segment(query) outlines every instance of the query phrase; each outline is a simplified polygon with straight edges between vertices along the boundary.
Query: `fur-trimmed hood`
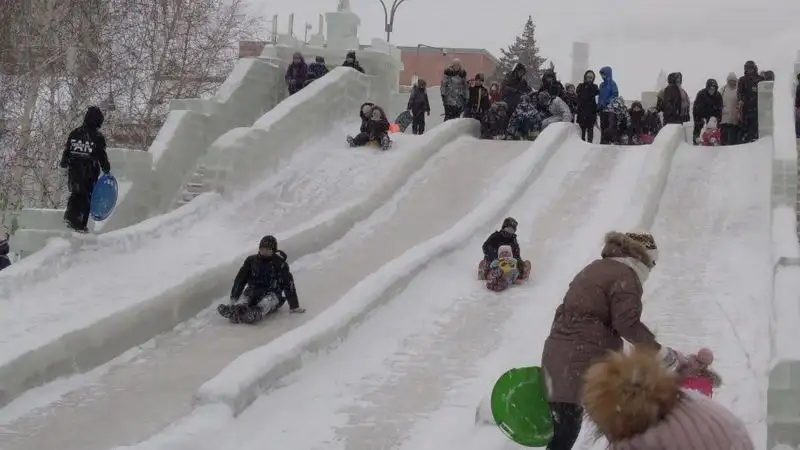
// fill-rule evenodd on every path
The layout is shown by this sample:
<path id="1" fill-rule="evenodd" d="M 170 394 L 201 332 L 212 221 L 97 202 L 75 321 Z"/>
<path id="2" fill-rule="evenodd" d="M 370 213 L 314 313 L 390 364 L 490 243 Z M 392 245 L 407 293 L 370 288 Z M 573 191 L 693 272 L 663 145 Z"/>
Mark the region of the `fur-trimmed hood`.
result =
<path id="1" fill-rule="evenodd" d="M 646 233 L 624 233 L 612 231 L 606 234 L 604 242 L 604 246 L 601 253 L 601 258 L 620 258 L 631 257 L 641 262 L 650 268 L 654 266 L 658 256 L 658 251 L 652 236 Z"/>

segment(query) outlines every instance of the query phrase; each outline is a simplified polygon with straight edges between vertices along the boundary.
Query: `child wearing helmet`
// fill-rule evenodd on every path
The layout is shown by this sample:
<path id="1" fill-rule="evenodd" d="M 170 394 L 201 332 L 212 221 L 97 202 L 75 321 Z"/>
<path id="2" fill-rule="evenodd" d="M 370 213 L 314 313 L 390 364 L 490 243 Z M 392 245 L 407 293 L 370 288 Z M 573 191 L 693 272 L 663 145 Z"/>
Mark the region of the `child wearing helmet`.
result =
<path id="1" fill-rule="evenodd" d="M 265 236 L 259 243 L 258 253 L 247 257 L 237 274 L 234 281 L 230 298 L 230 304 L 223 304 L 218 306 L 218 312 L 233 323 L 246 323 L 250 324 L 258 322 L 267 315 L 278 310 L 284 303 L 288 301 L 291 313 L 302 313 L 306 311 L 299 304 L 293 277 L 291 273 L 286 254 L 277 248 L 277 239 L 273 236 Z M 240 304 L 239 299 L 243 294 L 246 301 Z"/>
<path id="2" fill-rule="evenodd" d="M 522 259 L 516 233 L 518 225 L 517 220 L 511 217 L 507 217 L 503 222 L 500 230 L 494 232 L 487 238 L 482 247 L 484 258 L 479 264 L 478 272 L 480 280 L 486 280 L 487 278 L 490 265 L 493 261 L 497 260 L 501 246 L 510 246 L 512 257 L 516 260 L 519 271 L 519 280 L 524 280 L 528 278 L 531 266 L 530 262 Z"/>

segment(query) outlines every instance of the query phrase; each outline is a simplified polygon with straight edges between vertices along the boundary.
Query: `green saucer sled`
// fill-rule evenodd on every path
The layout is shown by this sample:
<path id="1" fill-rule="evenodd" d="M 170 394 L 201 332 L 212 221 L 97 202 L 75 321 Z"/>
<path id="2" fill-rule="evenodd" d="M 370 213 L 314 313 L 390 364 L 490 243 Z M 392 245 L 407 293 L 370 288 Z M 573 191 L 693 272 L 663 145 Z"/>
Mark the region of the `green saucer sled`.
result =
<path id="1" fill-rule="evenodd" d="M 491 394 L 491 406 L 492 414 L 496 424 L 508 438 L 520 445 L 527 447 L 545 447 L 553 436 L 553 426 L 546 394 L 546 385 L 541 367 L 524 367 L 511 369 L 503 374 L 495 384 Z"/>

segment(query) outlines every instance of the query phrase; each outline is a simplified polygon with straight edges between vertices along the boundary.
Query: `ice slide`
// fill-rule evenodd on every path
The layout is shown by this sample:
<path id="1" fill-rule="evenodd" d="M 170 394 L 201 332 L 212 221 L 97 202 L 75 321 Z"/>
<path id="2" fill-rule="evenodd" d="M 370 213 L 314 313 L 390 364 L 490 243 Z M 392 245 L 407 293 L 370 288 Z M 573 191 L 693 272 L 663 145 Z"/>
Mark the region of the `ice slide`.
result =
<path id="1" fill-rule="evenodd" d="M 476 206 L 503 174 L 507 164 L 531 146 L 529 142 L 502 142 L 489 145 L 472 137 L 462 137 L 443 148 L 386 204 L 333 245 L 320 252 L 299 259 L 293 266 L 301 299 L 309 311 L 306 315 L 275 318 L 254 329 L 231 326 L 217 316 L 212 308 L 205 310 L 196 318 L 104 367 L 87 384 L 70 389 L 51 404 L 11 421 L 0 435 L 0 445 L 3 449 L 44 448 L 104 449 L 117 444 L 133 444 L 148 437 L 190 412 L 192 396 L 200 387 L 240 354 L 265 344 L 325 310 L 367 275 L 412 247 L 445 231 Z M 291 192 L 296 203 L 322 195 L 321 191 L 335 183 L 346 184 L 359 173 L 340 171 L 305 189 L 287 185 L 285 192 Z M 381 158 L 401 158 L 403 145 L 424 138 L 401 136 L 399 145 Z M 377 184 L 386 177 L 385 173 L 371 173 L 371 183 Z M 346 198 L 336 199 L 328 196 L 316 202 L 346 203 Z M 323 175 L 313 172 L 302 179 L 308 184 Z M 302 172 L 304 165 L 290 164 L 289 172 Z M 247 236 L 248 246 L 258 241 L 255 236 Z M 74 429 L 93 430 L 89 433 L 69 433 Z M 321 168 L 332 164 L 330 159 L 319 163 Z M 379 167 L 371 166 L 361 170 L 378 171 Z M 340 193 L 348 190 L 343 187 L 330 189 Z M 175 238 L 171 237 L 170 248 L 176 248 Z M 215 305 L 227 298 L 213 298 Z M 384 160 L 383 165 L 392 165 L 392 160 Z M 448 123 L 442 127 L 463 126 Z M 355 190 L 376 189 L 366 186 Z M 193 234 L 195 244 L 200 236 Z M 320 158 L 318 153 L 308 159 Z"/>
<path id="2" fill-rule="evenodd" d="M 175 447 L 157 438 L 136 448 L 255 449 L 268 442 L 277 448 L 352 449 L 396 448 L 413 450 L 450 448 L 515 449 L 494 427 L 473 427 L 476 404 L 499 374 L 507 368 L 537 362 L 555 307 L 573 273 L 598 254 L 600 237 L 610 228 L 650 225 L 663 244 L 661 262 L 647 286 L 647 319 L 667 344 L 690 349 L 702 344 L 715 348 L 726 384 L 717 397 L 747 422 L 756 442 L 763 441 L 767 359 L 768 298 L 772 277 L 770 242 L 770 181 L 771 153 L 766 142 L 725 149 L 701 149 L 672 141 L 667 149 L 662 138 L 652 148 L 598 147 L 570 140 L 553 155 L 542 173 L 509 211 L 519 218 L 524 256 L 534 261 L 534 279 L 501 296 L 487 291 L 473 278 L 481 241 L 490 226 L 417 276 L 384 307 L 374 312 L 335 349 L 281 380 L 232 421 L 208 422 L 205 430 L 194 429 L 194 437 Z M 603 448 L 585 435 L 578 448 Z"/>

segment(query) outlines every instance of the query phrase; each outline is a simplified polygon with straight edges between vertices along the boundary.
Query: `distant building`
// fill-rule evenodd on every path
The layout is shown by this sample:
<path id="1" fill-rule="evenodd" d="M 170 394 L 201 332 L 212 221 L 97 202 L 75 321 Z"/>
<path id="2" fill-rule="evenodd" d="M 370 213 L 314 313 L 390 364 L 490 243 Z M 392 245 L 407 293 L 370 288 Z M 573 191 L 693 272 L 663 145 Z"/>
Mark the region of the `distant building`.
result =
<path id="1" fill-rule="evenodd" d="M 498 60 L 488 51 L 484 49 L 460 48 L 441 48 L 425 46 L 400 46 L 404 68 L 400 75 L 400 86 L 411 86 L 416 76 L 425 79 L 429 86 L 440 85 L 443 71 L 452 63 L 453 59 L 459 59 L 469 78 L 478 73 L 483 73 L 488 81 L 493 74 L 498 64 Z"/>

